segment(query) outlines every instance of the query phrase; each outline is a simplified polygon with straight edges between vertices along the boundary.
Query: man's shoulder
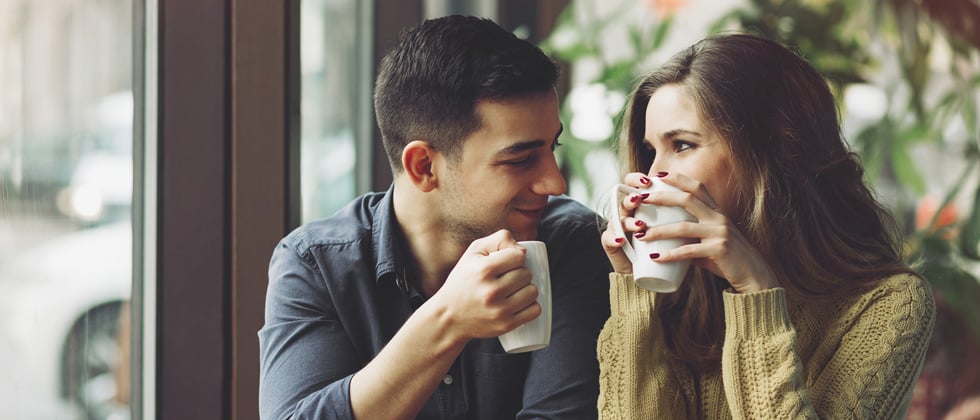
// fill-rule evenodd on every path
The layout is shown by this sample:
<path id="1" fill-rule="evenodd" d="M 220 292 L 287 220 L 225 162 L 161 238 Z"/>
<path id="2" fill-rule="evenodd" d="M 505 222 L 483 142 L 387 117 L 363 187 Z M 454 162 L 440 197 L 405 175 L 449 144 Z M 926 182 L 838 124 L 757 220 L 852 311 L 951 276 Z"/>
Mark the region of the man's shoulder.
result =
<path id="1" fill-rule="evenodd" d="M 327 246 L 343 246 L 370 238 L 376 214 L 377 209 L 384 197 L 384 193 L 369 193 L 355 199 L 328 217 L 308 222 L 291 231 L 281 242 L 301 255 L 308 253 L 311 249 Z"/>
<path id="2" fill-rule="evenodd" d="M 580 202 L 565 196 L 556 196 L 550 198 L 544 215 L 538 225 L 538 233 L 539 239 L 547 243 L 565 242 L 581 244 L 594 242 L 598 244 L 599 239 L 598 217 L 595 212 Z"/>
<path id="3" fill-rule="evenodd" d="M 597 224 L 598 218 L 595 212 L 580 202 L 566 196 L 551 196 L 540 223 L 540 227 L 549 228 L 561 227 L 566 229 L 571 228 L 594 228 Z"/>

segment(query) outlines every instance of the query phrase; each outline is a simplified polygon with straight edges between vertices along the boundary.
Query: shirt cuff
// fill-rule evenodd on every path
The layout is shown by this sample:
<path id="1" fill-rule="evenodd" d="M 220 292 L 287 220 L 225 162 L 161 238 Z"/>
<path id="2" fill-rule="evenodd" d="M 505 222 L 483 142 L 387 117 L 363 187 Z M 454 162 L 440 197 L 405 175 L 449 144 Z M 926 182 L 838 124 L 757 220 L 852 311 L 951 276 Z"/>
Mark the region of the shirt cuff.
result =
<path id="1" fill-rule="evenodd" d="M 751 293 L 736 293 L 726 290 L 723 295 L 726 329 L 726 335 L 734 335 L 741 338 L 770 336 L 789 331 L 793 328 L 789 318 L 786 302 L 784 288 L 779 287 Z"/>
<path id="2" fill-rule="evenodd" d="M 632 274 L 624 274 L 613 272 L 609 274 L 610 284 L 610 309 L 613 314 L 650 313 L 654 301 L 655 293 L 641 288 L 635 285 Z"/>

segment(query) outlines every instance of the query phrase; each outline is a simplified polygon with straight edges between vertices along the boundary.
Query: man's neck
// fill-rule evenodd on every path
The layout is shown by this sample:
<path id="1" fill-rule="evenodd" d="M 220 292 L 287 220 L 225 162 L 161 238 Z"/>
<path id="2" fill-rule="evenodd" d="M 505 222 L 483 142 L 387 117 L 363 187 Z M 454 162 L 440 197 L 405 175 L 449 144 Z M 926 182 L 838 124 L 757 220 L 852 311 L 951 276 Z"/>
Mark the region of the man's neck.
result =
<path id="1" fill-rule="evenodd" d="M 411 260 L 410 268 L 417 277 L 419 285 L 426 296 L 432 296 L 442 286 L 468 245 L 458 243 L 446 232 L 438 212 L 430 211 L 438 206 L 434 194 L 427 194 L 417 190 L 410 182 L 400 182 L 396 178 L 393 199 L 395 218 L 404 235 Z"/>

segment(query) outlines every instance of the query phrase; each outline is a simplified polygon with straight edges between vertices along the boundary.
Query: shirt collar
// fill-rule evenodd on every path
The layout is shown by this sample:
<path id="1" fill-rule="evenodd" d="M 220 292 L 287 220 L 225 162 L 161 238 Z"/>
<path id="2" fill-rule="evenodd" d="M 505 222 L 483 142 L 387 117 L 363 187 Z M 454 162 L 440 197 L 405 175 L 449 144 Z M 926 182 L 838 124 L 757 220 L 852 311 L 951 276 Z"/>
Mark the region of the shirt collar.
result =
<path id="1" fill-rule="evenodd" d="M 375 269 L 377 282 L 388 281 L 397 282 L 398 287 L 404 291 L 406 290 L 406 278 L 405 274 L 406 262 L 404 258 L 405 252 L 402 248 L 403 244 L 402 233 L 395 216 L 393 202 L 394 184 L 391 184 L 374 211 L 371 231 L 376 263 Z"/>

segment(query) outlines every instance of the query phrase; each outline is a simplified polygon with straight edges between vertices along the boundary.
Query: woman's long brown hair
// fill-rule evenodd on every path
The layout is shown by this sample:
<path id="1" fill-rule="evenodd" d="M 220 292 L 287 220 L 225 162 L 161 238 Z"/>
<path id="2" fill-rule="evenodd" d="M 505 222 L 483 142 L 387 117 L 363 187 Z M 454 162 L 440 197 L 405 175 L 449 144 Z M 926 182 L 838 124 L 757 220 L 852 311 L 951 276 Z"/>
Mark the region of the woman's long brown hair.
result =
<path id="1" fill-rule="evenodd" d="M 739 34 L 710 37 L 673 56 L 666 64 L 642 79 L 629 97 L 619 148 L 625 171 L 647 173 L 653 162 L 643 145 L 647 104 L 655 91 L 665 85 L 679 85 L 690 96 L 707 128 L 727 143 L 734 161 L 738 214 L 727 214 L 751 241 L 773 269 L 786 292 L 798 296 L 833 296 L 872 286 L 888 275 L 914 271 L 902 262 L 900 232 L 894 220 L 863 182 L 863 169 L 857 156 L 849 151 L 840 131 L 835 100 L 824 78 L 801 57 L 777 43 L 750 35 Z M 702 269 L 692 269 L 678 292 L 656 296 L 656 306 L 668 348 L 675 358 L 698 368 L 718 367 L 724 335 L 722 291 L 730 287 L 728 282 Z"/>

